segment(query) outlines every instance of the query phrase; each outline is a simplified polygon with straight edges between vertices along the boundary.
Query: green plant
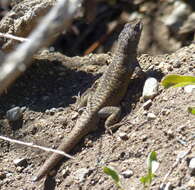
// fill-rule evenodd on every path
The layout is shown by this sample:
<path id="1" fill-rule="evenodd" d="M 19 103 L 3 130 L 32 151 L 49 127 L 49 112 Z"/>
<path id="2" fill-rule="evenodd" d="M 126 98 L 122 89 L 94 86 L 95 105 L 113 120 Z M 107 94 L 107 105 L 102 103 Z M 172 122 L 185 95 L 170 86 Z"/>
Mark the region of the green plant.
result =
<path id="1" fill-rule="evenodd" d="M 188 112 L 194 115 L 195 115 L 195 107 L 188 107 Z"/>
<path id="2" fill-rule="evenodd" d="M 188 85 L 195 85 L 195 77 L 191 76 L 174 75 L 173 75 L 169 75 L 165 76 L 163 80 L 161 82 L 162 86 L 166 87 L 164 88 L 175 87 L 182 87 Z"/>
<path id="3" fill-rule="evenodd" d="M 166 75 L 162 81 L 161 80 L 161 85 L 165 87 L 165 88 L 174 87 L 182 87 L 188 85 L 195 85 L 195 77 L 191 76 L 174 75 L 173 75 L 167 75 L 167 77 Z M 195 107 L 188 107 L 188 112 L 195 115 Z"/>
<path id="4" fill-rule="evenodd" d="M 124 190 L 122 187 L 118 173 L 114 170 L 108 167 L 103 167 L 103 172 L 112 178 L 117 187 L 121 190 Z"/>
<path id="5" fill-rule="evenodd" d="M 139 179 L 144 186 L 144 188 L 146 188 L 148 184 L 148 188 L 149 187 L 152 181 L 155 176 L 155 172 L 158 168 L 159 164 L 159 162 L 157 162 L 157 154 L 155 151 L 151 152 L 148 156 L 147 161 L 147 174 Z"/>

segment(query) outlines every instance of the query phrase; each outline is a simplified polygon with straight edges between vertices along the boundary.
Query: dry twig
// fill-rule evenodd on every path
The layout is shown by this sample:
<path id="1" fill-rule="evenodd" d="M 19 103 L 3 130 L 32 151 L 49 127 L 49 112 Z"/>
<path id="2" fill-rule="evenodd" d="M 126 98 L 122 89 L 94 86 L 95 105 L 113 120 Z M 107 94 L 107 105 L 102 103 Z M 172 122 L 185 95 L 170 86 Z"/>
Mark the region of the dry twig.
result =
<path id="1" fill-rule="evenodd" d="M 34 143 L 29 143 L 17 140 L 2 136 L 0 136 L 0 139 L 11 142 L 12 143 L 20 144 L 23 145 L 31 147 L 40 149 L 45 151 L 57 153 L 72 159 L 74 159 L 74 157 L 72 157 L 72 156 L 68 154 L 63 151 L 57 150 L 50 148 L 45 147 L 33 144 Z"/>
<path id="2" fill-rule="evenodd" d="M 16 36 L 9 34 L 5 34 L 0 32 L 0 37 L 11 39 L 16 40 L 22 42 L 28 41 L 28 39 L 26 38 Z"/>
<path id="3" fill-rule="evenodd" d="M 30 65 L 30 61 L 32 57 L 38 50 L 44 46 L 49 45 L 57 34 L 68 28 L 76 11 L 78 7 L 82 0 L 58 0 L 57 4 L 53 7 L 49 13 L 45 16 L 38 26 L 32 33 L 29 37 L 29 40 L 19 45 L 17 49 L 12 53 L 9 54 L 1 65 L 0 70 L 0 95 L 21 73 L 25 71 L 28 66 Z"/>

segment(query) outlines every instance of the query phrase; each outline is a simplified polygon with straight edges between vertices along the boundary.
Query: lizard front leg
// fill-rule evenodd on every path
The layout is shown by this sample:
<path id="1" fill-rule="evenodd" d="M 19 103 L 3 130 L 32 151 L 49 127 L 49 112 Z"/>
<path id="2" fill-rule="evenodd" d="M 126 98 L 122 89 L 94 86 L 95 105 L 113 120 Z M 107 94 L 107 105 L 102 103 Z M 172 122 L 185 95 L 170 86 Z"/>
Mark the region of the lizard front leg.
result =
<path id="1" fill-rule="evenodd" d="M 96 89 L 98 83 L 100 79 L 97 79 L 92 86 L 85 91 L 80 97 L 80 95 L 76 96 L 75 95 L 76 101 L 74 108 L 79 111 L 81 111 L 86 107 L 89 100 L 91 96 L 93 96 L 94 93 Z"/>
<path id="2" fill-rule="evenodd" d="M 103 107 L 98 113 L 98 115 L 99 117 L 105 119 L 106 117 L 105 126 L 106 129 L 111 135 L 113 131 L 117 129 L 114 124 L 115 124 L 119 121 L 121 114 L 121 109 L 120 107 L 112 106 L 106 106 L 108 107 Z"/>

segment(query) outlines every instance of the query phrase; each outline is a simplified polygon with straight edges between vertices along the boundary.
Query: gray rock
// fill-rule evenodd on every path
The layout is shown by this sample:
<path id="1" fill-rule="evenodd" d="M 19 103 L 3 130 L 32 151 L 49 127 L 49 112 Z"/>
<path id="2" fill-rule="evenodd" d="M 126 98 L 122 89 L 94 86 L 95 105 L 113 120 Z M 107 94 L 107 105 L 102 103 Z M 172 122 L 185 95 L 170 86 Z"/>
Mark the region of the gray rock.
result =
<path id="1" fill-rule="evenodd" d="M 193 93 L 191 92 L 195 91 L 195 85 L 188 85 L 184 87 L 184 91 L 187 93 Z"/>
<path id="2" fill-rule="evenodd" d="M 191 158 L 191 159 L 189 163 L 189 168 L 191 171 L 192 176 L 195 172 L 195 157 Z"/>
<path id="3" fill-rule="evenodd" d="M 166 116 L 170 114 L 171 111 L 168 109 L 164 108 L 163 110 L 162 108 L 162 112 L 161 110 L 162 115 Z"/>
<path id="4" fill-rule="evenodd" d="M 121 132 L 120 131 L 119 136 L 122 140 L 128 140 L 129 137 L 128 136 L 126 132 Z"/>
<path id="5" fill-rule="evenodd" d="M 160 186 L 160 190 L 172 190 L 173 188 L 170 182 L 166 183 L 168 184 L 161 184 Z"/>
<path id="6" fill-rule="evenodd" d="M 143 108 L 144 110 L 148 110 L 152 104 L 152 100 L 150 99 L 148 100 L 143 104 Z"/>
<path id="7" fill-rule="evenodd" d="M 10 121 L 16 121 L 22 118 L 22 115 L 26 108 L 27 107 L 21 107 L 21 108 L 17 106 L 18 107 L 15 107 L 7 111 L 6 116 L 6 118 Z"/>
<path id="8" fill-rule="evenodd" d="M 13 161 L 16 166 L 22 166 L 26 167 L 27 166 L 27 162 L 26 158 L 16 158 L 18 159 L 14 159 Z"/>
<path id="9" fill-rule="evenodd" d="M 0 171 L 0 180 L 2 180 L 6 178 L 6 173 L 4 171 Z"/>
<path id="10" fill-rule="evenodd" d="M 50 108 L 52 109 L 47 109 L 45 112 L 46 114 L 53 115 L 57 112 L 57 109 L 55 108 Z"/>
<path id="11" fill-rule="evenodd" d="M 187 184 L 187 187 L 190 189 L 195 189 L 195 182 L 194 177 L 191 177 Z"/>
<path id="12" fill-rule="evenodd" d="M 149 77 L 145 82 L 143 90 L 142 95 L 144 99 L 152 99 L 158 92 L 158 82 L 155 78 L 151 77 Z"/>
<path id="13" fill-rule="evenodd" d="M 88 174 L 89 174 L 90 170 L 86 168 L 81 168 L 77 170 L 74 174 L 74 178 L 80 182 L 83 182 Z"/>
<path id="14" fill-rule="evenodd" d="M 68 169 L 67 169 L 63 169 L 62 171 L 62 175 L 65 179 L 66 175 L 67 177 L 70 172 Z"/>
<path id="15" fill-rule="evenodd" d="M 169 138 L 173 138 L 174 136 L 174 131 L 170 129 L 169 128 L 167 132 L 166 132 L 169 137 Z"/>
<path id="16" fill-rule="evenodd" d="M 175 68 L 180 68 L 181 66 L 181 62 L 179 60 L 175 60 L 177 61 L 174 61 L 173 66 Z"/>
<path id="17" fill-rule="evenodd" d="M 173 188 L 173 187 L 169 181 L 165 186 L 164 190 L 172 190 Z"/>
<path id="18" fill-rule="evenodd" d="M 153 113 L 148 113 L 147 116 L 148 121 L 149 120 L 153 120 L 156 119 L 156 115 Z"/>
<path id="19" fill-rule="evenodd" d="M 134 174 L 132 170 L 128 169 L 125 171 L 124 170 L 121 174 L 125 177 L 123 178 L 131 178 L 129 177 L 133 176 L 133 174 Z"/>

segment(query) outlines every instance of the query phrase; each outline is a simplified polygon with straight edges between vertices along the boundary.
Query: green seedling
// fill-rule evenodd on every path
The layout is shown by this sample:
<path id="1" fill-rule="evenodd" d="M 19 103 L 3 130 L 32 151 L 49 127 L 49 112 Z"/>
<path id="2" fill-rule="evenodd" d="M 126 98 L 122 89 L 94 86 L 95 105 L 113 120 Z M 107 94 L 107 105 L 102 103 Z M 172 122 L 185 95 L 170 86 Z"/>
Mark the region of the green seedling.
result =
<path id="1" fill-rule="evenodd" d="M 195 107 L 188 107 L 188 112 L 194 115 L 195 115 Z"/>
<path id="2" fill-rule="evenodd" d="M 147 159 L 147 171 L 148 169 L 146 176 L 141 177 L 140 182 L 141 180 L 141 182 L 144 186 L 145 189 L 148 185 L 148 187 L 151 185 L 152 181 L 153 180 L 155 176 L 155 172 L 158 168 L 159 166 L 159 162 L 157 162 L 157 153 L 153 151 L 153 152 L 150 153 Z"/>
<path id="3" fill-rule="evenodd" d="M 174 75 L 167 75 L 161 82 L 162 86 L 166 87 L 164 88 L 175 87 L 181 87 L 189 85 L 195 85 L 195 77 L 191 76 Z M 195 107 L 188 107 L 188 112 L 194 115 L 195 115 Z"/>
<path id="4" fill-rule="evenodd" d="M 112 178 L 117 187 L 121 190 L 124 190 L 121 184 L 120 179 L 118 173 L 114 170 L 108 167 L 103 167 L 103 172 Z"/>
<path id="5" fill-rule="evenodd" d="M 191 76 L 174 75 L 167 75 L 161 82 L 162 86 L 166 87 L 164 88 L 175 87 L 182 87 L 188 85 L 195 85 L 195 77 Z"/>

